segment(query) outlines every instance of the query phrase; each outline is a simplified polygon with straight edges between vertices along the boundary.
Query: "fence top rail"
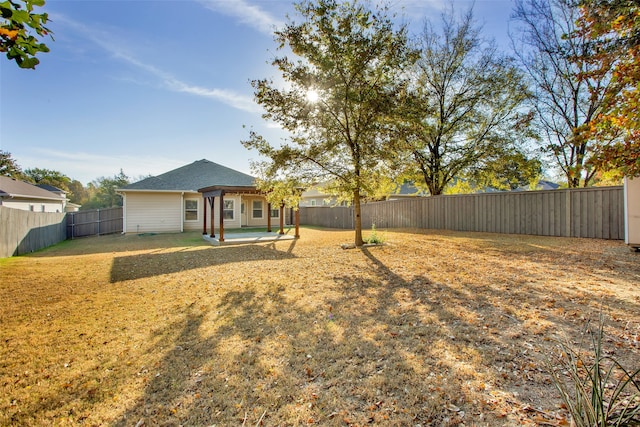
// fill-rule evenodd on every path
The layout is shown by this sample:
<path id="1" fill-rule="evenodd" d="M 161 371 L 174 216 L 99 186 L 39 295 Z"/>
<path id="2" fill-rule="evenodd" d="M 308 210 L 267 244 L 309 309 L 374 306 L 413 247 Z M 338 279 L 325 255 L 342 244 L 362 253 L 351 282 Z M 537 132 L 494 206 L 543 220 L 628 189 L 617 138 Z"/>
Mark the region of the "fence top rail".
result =
<path id="1" fill-rule="evenodd" d="M 512 195 L 545 194 L 557 194 L 563 192 L 585 192 L 608 191 L 620 190 L 624 188 L 623 186 L 604 186 L 602 187 L 574 188 L 565 188 L 550 190 L 537 190 L 503 191 L 465 194 L 445 194 L 433 196 L 425 196 L 405 197 L 398 199 L 386 200 L 380 201 L 364 202 L 368 205 L 382 203 L 394 203 L 418 200 L 423 200 L 443 198 L 458 198 L 481 197 L 502 197 Z M 331 206 L 313 206 L 316 207 L 333 207 Z"/>

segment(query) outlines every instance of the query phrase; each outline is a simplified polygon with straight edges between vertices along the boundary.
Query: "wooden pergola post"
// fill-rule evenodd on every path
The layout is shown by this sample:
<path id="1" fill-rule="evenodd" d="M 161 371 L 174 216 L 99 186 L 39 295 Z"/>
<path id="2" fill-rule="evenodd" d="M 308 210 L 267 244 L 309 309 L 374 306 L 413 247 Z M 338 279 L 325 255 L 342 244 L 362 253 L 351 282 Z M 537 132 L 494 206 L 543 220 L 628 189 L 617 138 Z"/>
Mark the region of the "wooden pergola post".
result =
<path id="1" fill-rule="evenodd" d="M 299 205 L 298 207 L 295 211 L 295 238 L 300 238 L 299 229 L 300 216 L 299 209 Z"/>
<path id="2" fill-rule="evenodd" d="M 210 237 L 215 239 L 215 230 L 214 213 L 214 209 L 215 197 L 210 197 L 206 199 L 209 201 L 210 207 L 210 212 L 211 232 Z"/>
<path id="3" fill-rule="evenodd" d="M 202 188 L 198 190 L 208 202 L 210 206 L 211 237 L 215 239 L 215 223 L 214 219 L 215 205 L 215 198 L 219 196 L 219 216 L 220 214 L 219 223 L 220 230 L 219 233 L 219 242 L 224 242 L 224 196 L 226 193 L 240 195 L 248 194 L 251 195 L 265 195 L 254 186 L 211 186 Z M 280 207 L 280 234 L 284 234 L 284 215 L 285 203 L 283 202 Z M 295 237 L 299 239 L 299 213 L 296 209 L 295 214 L 295 220 L 296 226 Z M 268 231 L 271 232 L 271 204 L 267 203 L 268 210 L 267 215 Z M 204 212 L 205 214 L 203 228 L 206 235 L 206 218 L 207 210 L 205 206 Z"/>
<path id="4" fill-rule="evenodd" d="M 207 233 L 207 204 L 208 202 L 206 198 L 204 199 L 203 200 L 203 233 L 201 234 L 206 235 Z"/>
<path id="5" fill-rule="evenodd" d="M 284 208 L 285 204 L 283 203 L 280 205 L 279 218 L 280 229 L 279 233 L 280 235 L 284 235 Z"/>
<path id="6" fill-rule="evenodd" d="M 271 205 L 268 201 L 267 206 L 267 232 L 271 232 L 272 231 L 271 226 Z"/>
<path id="7" fill-rule="evenodd" d="M 220 233 L 219 242 L 224 242 L 224 191 L 220 193 L 219 220 L 219 227 Z"/>

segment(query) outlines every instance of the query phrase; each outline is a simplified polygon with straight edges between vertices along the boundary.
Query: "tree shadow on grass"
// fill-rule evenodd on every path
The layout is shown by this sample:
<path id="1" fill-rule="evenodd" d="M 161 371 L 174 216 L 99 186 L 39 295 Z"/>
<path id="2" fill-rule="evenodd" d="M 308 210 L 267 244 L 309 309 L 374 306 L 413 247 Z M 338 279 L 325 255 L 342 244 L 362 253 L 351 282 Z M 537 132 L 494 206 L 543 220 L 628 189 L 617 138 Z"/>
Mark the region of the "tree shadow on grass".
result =
<path id="1" fill-rule="evenodd" d="M 428 390 L 422 390 L 421 372 L 406 355 L 407 350 L 396 337 L 397 327 L 407 321 L 403 314 L 395 313 L 393 308 L 398 303 L 391 288 L 377 280 L 359 285 L 357 290 L 344 292 L 342 279 L 336 277 L 337 298 L 326 298 L 322 288 L 311 289 L 294 283 L 286 287 L 276 283 L 264 283 L 237 290 L 230 289 L 222 294 L 216 307 L 199 315 L 197 303 L 187 312 L 179 334 L 172 330 L 176 324 L 161 332 L 172 342 L 163 344 L 163 348 L 174 348 L 165 353 L 158 365 L 158 373 L 147 386 L 142 397 L 123 415 L 116 425 L 129 425 L 143 418 L 150 424 L 225 425 L 255 425 L 262 419 L 266 425 L 298 425 L 319 423 L 325 425 L 360 425 L 371 423 L 402 425 L 442 418 L 431 403 Z M 372 311 L 358 309 L 358 296 L 371 290 L 382 292 Z M 301 300 L 300 294 L 309 292 L 315 295 Z"/>
<path id="2" fill-rule="evenodd" d="M 552 386 L 541 368 L 544 337 L 557 329 L 570 329 L 577 334 L 580 326 L 551 311 L 542 319 L 549 324 L 544 329 L 533 319 L 520 318 L 501 287 L 482 283 L 439 283 L 427 273 L 404 277 L 399 265 L 385 263 L 386 255 L 375 248 L 362 250 L 353 273 L 335 273 L 330 282 L 296 281 L 295 273 L 286 285 L 269 281 L 217 288 L 213 306 L 195 301 L 184 314 L 183 321 L 160 330 L 161 340 L 147 351 L 162 354 L 143 395 L 131 405 L 115 425 L 131 425 L 144 418 L 146 425 L 295 425 L 459 425 L 464 422 L 480 425 L 533 425 L 535 417 L 558 421 Z M 549 301 L 541 288 L 529 293 L 525 289 L 511 296 L 525 304 L 544 306 Z M 569 304 L 568 298 L 557 303 Z"/>
<path id="3" fill-rule="evenodd" d="M 163 233 L 157 234 L 153 233 L 127 234 L 114 234 L 95 236 L 90 236 L 63 241 L 40 251 L 27 255 L 33 257 L 50 257 L 116 253 L 145 250 L 185 247 L 211 246 L 202 237 L 200 232 L 185 232 L 183 233 Z"/>
<path id="4" fill-rule="evenodd" d="M 255 261 L 266 261 L 281 260 L 295 257 L 290 250 L 284 251 L 277 250 L 275 246 L 249 245 L 235 246 L 193 248 L 159 249 L 148 253 L 120 256 L 114 257 L 111 269 L 110 282 L 113 283 L 181 272 L 189 270 L 207 267 L 221 266 L 225 264 L 232 263 Z"/>

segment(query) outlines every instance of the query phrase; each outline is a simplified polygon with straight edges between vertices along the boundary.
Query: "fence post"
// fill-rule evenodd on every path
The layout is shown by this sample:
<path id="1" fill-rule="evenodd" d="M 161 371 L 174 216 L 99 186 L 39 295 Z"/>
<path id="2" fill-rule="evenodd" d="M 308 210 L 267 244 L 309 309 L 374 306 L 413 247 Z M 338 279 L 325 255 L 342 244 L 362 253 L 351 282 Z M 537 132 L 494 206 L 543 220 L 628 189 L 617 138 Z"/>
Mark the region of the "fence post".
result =
<path id="1" fill-rule="evenodd" d="M 565 213 L 566 211 L 565 218 L 565 225 L 566 229 L 565 233 L 565 237 L 571 237 L 572 235 L 572 191 L 565 191 L 565 202 L 566 206 Z"/>

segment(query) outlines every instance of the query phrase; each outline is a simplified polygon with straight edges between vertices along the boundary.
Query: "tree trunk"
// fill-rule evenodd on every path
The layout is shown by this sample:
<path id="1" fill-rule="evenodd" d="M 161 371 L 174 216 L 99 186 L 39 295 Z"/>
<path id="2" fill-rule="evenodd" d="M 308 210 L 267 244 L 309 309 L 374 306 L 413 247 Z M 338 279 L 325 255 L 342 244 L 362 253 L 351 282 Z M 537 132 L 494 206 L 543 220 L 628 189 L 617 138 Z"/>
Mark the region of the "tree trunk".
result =
<path id="1" fill-rule="evenodd" d="M 357 188 L 354 192 L 354 216 L 355 238 L 355 244 L 358 248 L 364 244 L 362 234 L 361 205 L 360 198 L 360 194 Z"/>

